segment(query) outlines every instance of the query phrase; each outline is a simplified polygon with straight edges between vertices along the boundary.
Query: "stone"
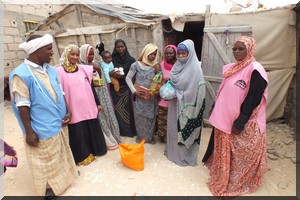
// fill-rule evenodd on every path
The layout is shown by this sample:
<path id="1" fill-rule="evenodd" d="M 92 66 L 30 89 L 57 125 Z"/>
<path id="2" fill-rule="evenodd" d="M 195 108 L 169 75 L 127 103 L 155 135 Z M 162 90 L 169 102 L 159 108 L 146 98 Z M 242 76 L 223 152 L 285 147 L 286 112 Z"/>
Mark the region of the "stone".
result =
<path id="1" fill-rule="evenodd" d="M 282 140 L 284 144 L 289 145 L 293 143 L 294 142 L 293 139 L 289 138 L 283 138 Z"/>
<path id="2" fill-rule="evenodd" d="M 295 153 L 290 151 L 289 151 L 285 153 L 285 158 L 291 158 L 295 157 Z"/>
<path id="3" fill-rule="evenodd" d="M 279 157 L 277 155 L 269 154 L 268 157 L 270 160 L 277 160 Z"/>
<path id="4" fill-rule="evenodd" d="M 267 152 L 270 154 L 274 154 L 275 155 L 276 154 L 276 150 L 274 149 L 267 149 Z"/>
<path id="5" fill-rule="evenodd" d="M 279 182 L 277 185 L 278 188 L 282 189 L 286 189 L 288 187 L 289 183 L 286 181 L 281 181 L 283 182 Z"/>

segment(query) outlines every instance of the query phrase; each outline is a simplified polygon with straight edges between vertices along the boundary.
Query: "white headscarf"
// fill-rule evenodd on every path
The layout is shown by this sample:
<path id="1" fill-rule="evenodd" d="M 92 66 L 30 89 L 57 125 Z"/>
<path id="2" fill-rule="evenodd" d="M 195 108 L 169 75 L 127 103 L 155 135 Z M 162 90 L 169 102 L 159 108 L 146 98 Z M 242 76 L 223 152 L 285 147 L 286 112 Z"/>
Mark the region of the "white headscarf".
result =
<path id="1" fill-rule="evenodd" d="M 93 48 L 92 46 L 88 44 L 85 44 L 81 46 L 80 49 L 80 63 L 87 64 L 88 64 L 88 58 L 90 50 Z"/>
<path id="2" fill-rule="evenodd" d="M 42 37 L 36 38 L 31 40 L 27 42 L 24 42 L 19 45 L 19 48 L 25 49 L 24 50 L 27 54 L 31 54 L 33 53 L 40 48 L 50 44 L 53 43 L 53 38 L 50 34 L 46 34 Z"/>

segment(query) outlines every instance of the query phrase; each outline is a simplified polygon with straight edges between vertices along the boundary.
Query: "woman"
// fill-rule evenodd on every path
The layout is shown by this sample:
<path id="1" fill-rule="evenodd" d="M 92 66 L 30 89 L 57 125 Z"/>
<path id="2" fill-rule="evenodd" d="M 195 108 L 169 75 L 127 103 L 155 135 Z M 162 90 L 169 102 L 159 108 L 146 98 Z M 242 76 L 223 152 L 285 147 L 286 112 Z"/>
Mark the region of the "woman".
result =
<path id="1" fill-rule="evenodd" d="M 157 120 L 157 124 L 158 128 L 157 132 L 156 132 L 161 142 L 167 143 L 167 117 L 169 102 L 162 99 L 161 99 L 158 104 L 159 106 Z M 163 79 L 166 80 L 170 78 L 170 72 L 172 68 L 176 61 L 176 55 L 177 47 L 173 45 L 169 45 L 165 46 L 164 50 L 163 55 L 164 60 L 160 63 L 160 67 L 163 74 Z"/>
<path id="2" fill-rule="evenodd" d="M 135 77 L 135 84 L 148 88 L 152 79 L 155 75 L 157 70 L 156 65 L 157 67 L 158 47 L 154 43 L 150 43 L 145 46 L 137 61 L 131 65 L 130 69 L 126 77 L 126 81 L 131 91 L 136 97 L 134 103 L 134 112 L 135 124 L 137 132 L 137 136 L 136 141 L 138 144 L 144 138 L 146 143 L 156 144 L 154 137 L 155 130 L 156 124 L 156 118 L 158 110 L 158 104 L 156 96 L 152 96 L 147 99 L 142 91 L 138 90 L 134 87 L 132 79 Z"/>
<path id="3" fill-rule="evenodd" d="M 266 72 L 261 64 L 255 61 L 253 54 L 256 46 L 256 42 L 253 38 L 246 36 L 242 36 L 235 41 L 232 49 L 234 57 L 236 61 L 223 67 L 223 80 L 219 88 L 214 107 L 209 120 L 214 128 L 209 145 L 209 147 L 213 147 L 213 152 L 207 151 L 203 161 L 210 171 L 208 182 L 208 186 L 214 196 L 237 196 L 255 191 L 262 183 L 264 175 L 267 169 L 266 138 L 266 121 L 265 112 L 267 97 L 267 89 L 268 81 Z"/>
<path id="4" fill-rule="evenodd" d="M 177 61 L 174 65 L 171 71 L 170 80 L 174 83 L 174 87 L 176 92 L 176 98 L 170 101 L 168 112 L 167 135 L 167 142 L 165 150 L 165 154 L 169 160 L 180 166 L 193 166 L 197 165 L 197 158 L 199 151 L 200 139 L 202 126 L 203 114 L 205 106 L 205 84 L 201 68 L 201 64 L 198 60 L 195 50 L 193 41 L 189 39 L 180 43 L 177 47 Z"/>
<path id="5" fill-rule="evenodd" d="M 95 89 L 101 105 L 102 105 L 102 110 L 99 114 L 99 119 L 102 130 L 104 134 L 105 139 L 108 150 L 112 150 L 118 148 L 118 142 L 121 142 L 120 137 L 120 132 L 116 117 L 113 109 L 107 85 L 105 81 L 104 82 L 104 86 L 100 87 L 95 87 Z M 94 69 L 94 74 L 99 75 L 96 77 L 103 77 L 103 73 L 102 69 L 98 64 L 94 62 L 94 50 L 92 46 L 88 44 L 85 44 L 80 47 L 80 61 L 82 64 L 94 66 L 96 69 L 100 70 L 100 74 L 95 70 Z"/>
<path id="6" fill-rule="evenodd" d="M 120 68 L 121 66 L 124 70 L 124 75 L 120 75 L 112 70 L 109 75 L 118 79 L 120 86 L 119 94 L 115 91 L 113 87 L 110 87 L 110 92 L 119 126 L 120 130 L 120 136 L 135 137 L 136 133 L 132 103 L 132 96 L 130 90 L 125 81 L 125 78 L 128 72 L 131 65 L 135 60 L 129 53 L 126 45 L 124 41 L 120 39 L 115 41 L 114 48 L 112 54 L 112 60 L 115 68 Z"/>
<path id="7" fill-rule="evenodd" d="M 96 93 L 92 83 L 93 67 L 85 65 L 78 64 L 79 60 L 79 48 L 74 45 L 67 45 L 60 59 L 60 65 L 56 68 L 60 79 L 63 91 L 64 91 L 66 100 L 72 113 L 72 118 L 68 125 L 70 145 L 76 164 L 81 165 L 87 165 L 94 161 L 97 156 L 104 155 L 107 151 L 105 140 L 102 132 L 98 118 L 98 114 L 102 109 Z"/>

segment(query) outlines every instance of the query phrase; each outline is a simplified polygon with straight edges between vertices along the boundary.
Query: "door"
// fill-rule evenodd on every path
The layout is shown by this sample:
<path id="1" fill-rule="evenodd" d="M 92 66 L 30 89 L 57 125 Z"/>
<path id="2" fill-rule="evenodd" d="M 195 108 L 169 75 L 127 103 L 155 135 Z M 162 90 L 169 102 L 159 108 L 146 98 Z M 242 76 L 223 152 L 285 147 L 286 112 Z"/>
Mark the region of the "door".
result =
<path id="1" fill-rule="evenodd" d="M 204 77 L 206 84 L 206 103 L 204 117 L 204 125 L 210 125 L 208 121 L 210 111 L 215 99 L 217 91 L 222 80 L 222 67 L 226 64 L 234 62 L 234 58 L 232 52 L 232 44 L 240 35 L 245 35 L 252 36 L 252 27 L 245 25 L 235 25 L 233 26 L 229 25 L 227 26 L 209 26 L 204 28 L 203 42 L 202 47 L 202 54 L 201 58 L 202 66 Z"/>

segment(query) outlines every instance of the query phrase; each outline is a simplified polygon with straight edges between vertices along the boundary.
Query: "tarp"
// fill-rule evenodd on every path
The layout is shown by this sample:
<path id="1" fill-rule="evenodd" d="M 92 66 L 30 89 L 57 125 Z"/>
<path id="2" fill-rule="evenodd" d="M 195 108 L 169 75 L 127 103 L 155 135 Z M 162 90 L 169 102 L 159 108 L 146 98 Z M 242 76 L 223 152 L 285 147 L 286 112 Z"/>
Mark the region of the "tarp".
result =
<path id="1" fill-rule="evenodd" d="M 226 25 L 251 25 L 253 31 L 252 35 L 255 39 L 257 43 L 255 54 L 254 54 L 257 61 L 261 63 L 268 72 L 269 86 L 269 94 L 267 104 L 267 120 L 269 121 L 283 116 L 287 93 L 296 69 L 296 29 L 295 25 L 296 13 L 291 8 L 287 7 L 288 8 L 282 8 L 257 12 L 232 14 L 211 14 L 210 23 L 211 26 Z"/>

